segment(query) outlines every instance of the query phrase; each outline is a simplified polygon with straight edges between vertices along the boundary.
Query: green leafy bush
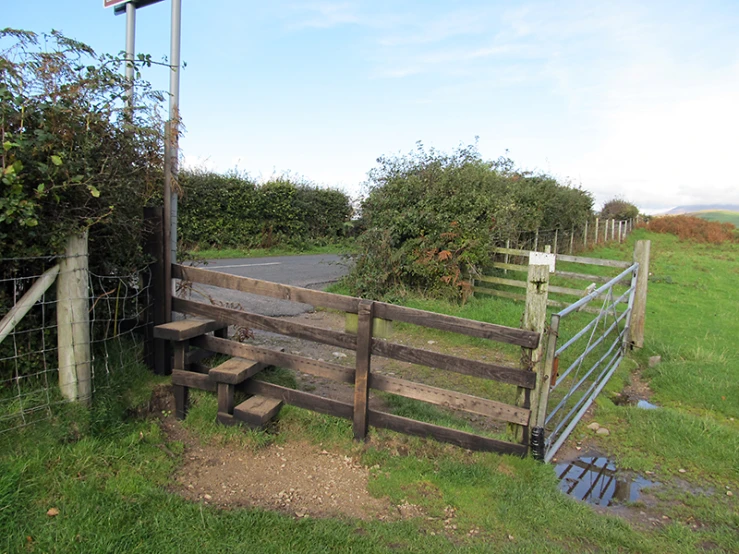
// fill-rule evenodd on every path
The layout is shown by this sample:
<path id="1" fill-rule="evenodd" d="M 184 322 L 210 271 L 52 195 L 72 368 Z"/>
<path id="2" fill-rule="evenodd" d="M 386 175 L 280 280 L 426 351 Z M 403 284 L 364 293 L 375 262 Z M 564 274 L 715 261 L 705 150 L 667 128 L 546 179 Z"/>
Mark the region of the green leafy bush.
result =
<path id="1" fill-rule="evenodd" d="M 639 215 L 639 210 L 637 206 L 621 198 L 615 198 L 605 203 L 602 208 L 600 214 L 601 218 L 624 220 L 635 218 Z"/>
<path id="2" fill-rule="evenodd" d="M 339 190 L 319 188 L 285 179 L 279 179 L 258 185 L 246 176 L 233 173 L 224 175 L 200 171 L 184 171 L 179 175 L 183 196 L 179 204 L 179 236 L 186 248 L 207 247 L 267 248 L 278 245 L 301 246 L 308 243 L 329 243 L 343 237 L 352 211 L 348 196 Z"/>
<path id="3" fill-rule="evenodd" d="M 468 276 L 489 264 L 490 250 L 494 243 L 522 232 L 531 231 L 543 226 L 567 228 L 591 215 L 593 199 L 586 191 L 560 184 L 550 176 L 516 170 L 512 161 L 504 158 L 493 161 L 484 161 L 474 146 L 462 147 L 449 154 L 426 149 L 419 143 L 416 151 L 404 156 L 379 158 L 377 167 L 369 173 L 369 194 L 362 206 L 362 220 L 367 229 L 359 239 L 359 254 L 354 268 L 347 281 L 354 293 L 373 298 L 388 297 L 412 290 L 438 297 L 465 298 L 470 289 Z"/>

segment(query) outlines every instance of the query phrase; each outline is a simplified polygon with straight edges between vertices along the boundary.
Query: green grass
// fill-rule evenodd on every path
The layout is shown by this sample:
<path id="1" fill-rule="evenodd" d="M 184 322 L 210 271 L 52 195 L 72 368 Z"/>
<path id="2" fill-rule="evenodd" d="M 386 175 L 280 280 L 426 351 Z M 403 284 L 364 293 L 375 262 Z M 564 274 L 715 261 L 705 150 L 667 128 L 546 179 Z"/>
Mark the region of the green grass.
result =
<path id="1" fill-rule="evenodd" d="M 735 212 L 722 210 L 711 210 L 709 211 L 702 211 L 689 214 L 709 221 L 716 221 L 722 223 L 730 223 L 739 228 L 739 212 Z"/>
<path id="2" fill-rule="evenodd" d="M 192 259 L 204 260 L 209 259 L 254 258 L 299 255 L 333 254 L 340 255 L 352 253 L 355 245 L 351 240 L 336 244 L 320 245 L 307 245 L 303 247 L 286 246 L 282 246 L 266 249 L 238 249 L 232 248 L 214 249 L 210 248 L 206 249 L 193 249 L 186 252 L 185 257 Z"/>
<path id="3" fill-rule="evenodd" d="M 739 322 L 735 288 L 739 274 L 739 246 L 698 246 L 638 231 L 631 237 L 653 240 L 646 346 L 621 368 L 609 388 L 619 389 L 638 363 L 655 394 L 652 400 L 664 408 L 650 411 L 611 404 L 606 393 L 597 402 L 595 417 L 613 432 L 596 444 L 620 466 L 652 471 L 663 486 L 657 493 L 661 512 L 670 518 L 666 525 L 637 527 L 620 518 L 595 511 L 560 494 L 552 468 L 532 460 L 477 453 L 383 430 L 373 430 L 367 445 L 352 442 L 351 422 L 288 406 L 283 409 L 274 430 L 250 432 L 215 425 L 216 395 L 196 392 L 185 426 L 204 443 L 237 445 L 256 450 L 273 441 L 307 441 L 359 458 L 370 471 L 369 492 L 397 504 L 411 503 L 424 509 L 421 518 L 395 522 L 294 518 L 261 510 L 236 508 L 225 510 L 186 501 L 167 487 L 183 457 L 182 443 L 168 442 L 156 421 L 138 415 L 152 387 L 161 382 L 133 363 L 111 376 L 109 385 L 99 391 L 90 412 L 68 405 L 57 408 L 54 420 L 0 435 L 0 552 L 371 552 L 637 552 L 642 553 L 739 552 L 737 496 L 726 497 L 724 488 L 739 492 L 739 439 L 737 379 Z M 518 327 L 523 304 L 477 298 L 460 307 L 425 299 L 411 299 L 407 305 Z M 444 349 L 483 353 L 487 341 L 457 338 L 408 325 L 395 328 L 404 341 L 436 340 Z M 399 400 L 392 409 L 437 421 L 449 417 L 443 412 Z M 629 260 L 631 243 L 594 254 Z M 267 378 L 291 387 L 290 376 L 277 370 Z M 646 370 L 648 356 L 662 355 L 662 364 Z M 593 437 L 580 425 L 573 438 Z M 444 522 L 453 508 L 453 530 Z M 60 511 L 56 518 L 45 515 L 52 506 Z"/>

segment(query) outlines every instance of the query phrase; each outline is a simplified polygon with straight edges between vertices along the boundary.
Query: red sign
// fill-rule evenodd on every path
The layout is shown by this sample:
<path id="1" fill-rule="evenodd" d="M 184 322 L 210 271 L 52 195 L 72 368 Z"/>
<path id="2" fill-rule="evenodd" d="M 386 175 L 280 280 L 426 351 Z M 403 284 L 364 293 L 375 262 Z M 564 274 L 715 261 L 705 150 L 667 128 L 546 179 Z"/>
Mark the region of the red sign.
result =
<path id="1" fill-rule="evenodd" d="M 103 7 L 106 8 L 114 7 L 118 5 L 124 4 L 132 0 L 103 0 Z"/>

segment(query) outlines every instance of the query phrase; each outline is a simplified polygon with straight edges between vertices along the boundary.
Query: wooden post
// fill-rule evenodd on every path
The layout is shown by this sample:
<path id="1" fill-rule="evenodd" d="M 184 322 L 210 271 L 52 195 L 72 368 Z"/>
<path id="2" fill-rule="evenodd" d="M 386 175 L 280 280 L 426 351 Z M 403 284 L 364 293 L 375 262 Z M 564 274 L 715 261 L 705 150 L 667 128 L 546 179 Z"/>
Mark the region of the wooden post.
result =
<path id="1" fill-rule="evenodd" d="M 573 254 L 574 240 L 574 229 L 575 231 L 574 225 L 571 230 L 569 248 L 569 253 L 570 255 Z"/>
<path id="2" fill-rule="evenodd" d="M 368 408 L 369 380 L 371 357 L 373 317 L 374 305 L 372 301 L 364 300 L 359 303 L 358 314 L 357 343 L 354 399 L 353 430 L 355 440 L 364 440 L 367 434 L 368 424 Z"/>
<path id="3" fill-rule="evenodd" d="M 639 263 L 634 299 L 630 321 L 630 333 L 632 346 L 638 348 L 642 348 L 644 344 L 644 336 L 646 312 L 647 294 L 649 270 L 650 251 L 651 241 L 647 240 L 640 240 L 636 242 L 634 252 L 634 261 Z"/>
<path id="4" fill-rule="evenodd" d="M 538 251 L 539 234 L 539 230 L 537 227 L 537 229 L 535 232 L 535 237 L 533 251 Z"/>
<path id="5" fill-rule="evenodd" d="M 504 257 L 504 261 L 507 265 L 509 262 L 509 255 L 507 252 Z M 506 249 L 509 249 L 510 247 L 510 239 L 507 239 L 506 242 Z M 504 275 L 507 275 L 508 270 L 506 269 L 504 269 Z"/>
<path id="6" fill-rule="evenodd" d="M 175 399 L 175 415 L 176 419 L 181 420 L 185 419 L 189 406 L 189 388 L 183 385 L 173 385 L 173 391 Z M 173 368 L 179 370 L 184 370 L 186 363 L 186 356 L 188 349 L 188 341 L 177 341 L 174 346 Z M 221 395 L 219 390 L 219 401 Z"/>
<path id="7" fill-rule="evenodd" d="M 146 252 L 152 261 L 150 268 L 150 308 L 147 321 L 151 330 L 147 329 L 147 341 L 150 345 L 146 351 L 147 362 L 157 375 L 170 375 L 172 368 L 172 348 L 170 342 L 153 338 L 153 327 L 169 322 L 166 307 L 166 297 L 167 289 L 165 285 L 164 264 L 163 266 L 165 244 L 164 239 L 164 220 L 162 207 L 151 207 L 144 210 L 146 238 Z"/>
<path id="8" fill-rule="evenodd" d="M 88 234 L 86 230 L 83 233 L 69 237 L 66 247 L 65 258 L 62 259 L 57 280 L 57 307 L 59 382 L 62 395 L 69 401 L 79 401 L 89 406 L 91 399 L 91 363 L 89 307 Z"/>
<path id="9" fill-rule="evenodd" d="M 533 455 L 538 459 L 544 459 L 544 433 L 548 404 L 549 393 L 554 383 L 555 357 L 558 335 L 560 316 L 553 313 L 550 325 L 547 331 L 546 352 L 544 363 L 540 365 L 541 370 L 537 372 L 536 397 L 536 410 L 531 412 L 532 439 L 538 434 L 541 443 L 535 446 L 533 439 L 531 446 Z"/>
<path id="10" fill-rule="evenodd" d="M 599 218 L 596 218 L 595 221 L 595 226 L 594 241 L 597 246 L 598 241 L 599 229 Z"/>
<path id="11" fill-rule="evenodd" d="M 587 245 L 588 227 L 588 220 L 586 220 L 585 223 L 584 227 L 583 240 L 583 249 L 587 249 Z"/>
<path id="12" fill-rule="evenodd" d="M 615 218 L 611 219 L 611 240 L 615 240 L 616 232 L 615 226 L 616 222 L 616 221 Z"/>
<path id="13" fill-rule="evenodd" d="M 554 243 L 553 246 L 553 251 L 556 255 L 558 252 L 558 229 L 555 229 Z"/>
<path id="14" fill-rule="evenodd" d="M 522 326 L 523 329 L 543 333 L 545 328 L 549 281 L 549 265 L 529 265 L 527 281 L 526 303 Z M 535 422 L 535 416 L 540 399 L 541 387 L 548 387 L 549 383 L 543 381 L 543 356 L 545 343 L 542 335 L 538 346 L 534 349 L 523 349 L 523 359 L 530 360 L 530 365 L 526 369 L 537 372 L 537 388 L 532 391 L 522 388 L 518 389 L 517 405 L 521 407 L 527 407 L 531 404 L 532 415 L 529 425 Z M 516 440 L 523 442 L 529 438 L 525 436 L 525 428 L 518 425 L 511 425 L 509 428 Z"/>

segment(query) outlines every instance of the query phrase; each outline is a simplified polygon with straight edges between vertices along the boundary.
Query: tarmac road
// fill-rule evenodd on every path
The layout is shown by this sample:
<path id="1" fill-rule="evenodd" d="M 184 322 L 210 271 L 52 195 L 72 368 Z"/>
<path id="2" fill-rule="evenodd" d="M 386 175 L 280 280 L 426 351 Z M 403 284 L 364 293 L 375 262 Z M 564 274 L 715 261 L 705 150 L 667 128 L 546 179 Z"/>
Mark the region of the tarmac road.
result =
<path id="1" fill-rule="evenodd" d="M 292 256 L 209 260 L 206 266 L 197 265 L 209 270 L 229 273 L 235 275 L 314 289 L 321 289 L 327 285 L 338 280 L 347 273 L 349 260 L 337 255 L 306 255 L 304 256 Z M 198 301 L 209 302 L 209 297 L 230 307 L 240 308 L 253 313 L 270 316 L 290 316 L 314 310 L 310 305 L 255 295 L 194 283 L 191 299 Z"/>

